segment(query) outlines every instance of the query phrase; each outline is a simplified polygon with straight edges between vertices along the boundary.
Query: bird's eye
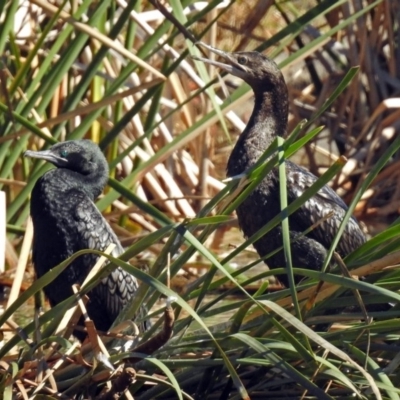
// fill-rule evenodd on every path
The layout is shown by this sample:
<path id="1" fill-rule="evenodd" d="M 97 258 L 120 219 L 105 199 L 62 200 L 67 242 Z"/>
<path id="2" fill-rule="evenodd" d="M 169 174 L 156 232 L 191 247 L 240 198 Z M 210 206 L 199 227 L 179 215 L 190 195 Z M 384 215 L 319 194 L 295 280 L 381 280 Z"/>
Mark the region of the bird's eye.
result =
<path id="1" fill-rule="evenodd" d="M 64 158 L 67 158 L 68 154 L 68 151 L 64 149 L 60 151 L 60 156 Z"/>
<path id="2" fill-rule="evenodd" d="M 247 62 L 247 57 L 243 56 L 239 56 L 238 59 L 238 63 L 242 65 L 246 64 Z"/>

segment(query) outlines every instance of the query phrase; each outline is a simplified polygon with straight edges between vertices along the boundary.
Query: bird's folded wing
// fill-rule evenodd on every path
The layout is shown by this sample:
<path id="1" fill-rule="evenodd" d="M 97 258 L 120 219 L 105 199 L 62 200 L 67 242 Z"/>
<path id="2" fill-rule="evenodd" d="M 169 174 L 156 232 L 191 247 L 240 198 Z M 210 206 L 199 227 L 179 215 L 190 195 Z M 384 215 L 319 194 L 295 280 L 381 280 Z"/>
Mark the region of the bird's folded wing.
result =
<path id="1" fill-rule="evenodd" d="M 104 251 L 113 242 L 116 246 L 112 252 L 112 256 L 117 257 L 123 253 L 123 249 L 117 237 L 108 223 L 91 200 L 83 193 L 75 191 L 74 196 L 80 197 L 79 205 L 76 209 L 75 217 L 77 224 L 77 234 L 82 244 L 82 248 L 94 249 Z M 137 279 L 121 268 L 119 266 L 107 276 L 101 282 L 94 290 L 99 301 L 103 306 L 106 305 L 108 313 L 115 318 L 132 297 L 138 288 Z"/>
<path id="2" fill-rule="evenodd" d="M 312 197 L 308 200 L 295 212 L 291 218 L 294 222 L 304 230 L 308 229 L 311 223 L 317 225 L 309 235 L 321 243 L 327 248 L 329 248 L 348 209 L 348 208 L 341 198 L 329 186 L 325 185 Z M 314 184 L 317 179 L 313 174 L 291 162 L 290 168 L 286 169 L 288 185 L 288 195 L 290 202 L 299 197 L 310 187 Z M 344 257 L 360 246 L 366 241 L 364 233 L 361 230 L 356 219 L 352 216 L 348 222 L 336 250 Z M 328 218 L 325 221 L 321 222 L 324 218 Z"/>

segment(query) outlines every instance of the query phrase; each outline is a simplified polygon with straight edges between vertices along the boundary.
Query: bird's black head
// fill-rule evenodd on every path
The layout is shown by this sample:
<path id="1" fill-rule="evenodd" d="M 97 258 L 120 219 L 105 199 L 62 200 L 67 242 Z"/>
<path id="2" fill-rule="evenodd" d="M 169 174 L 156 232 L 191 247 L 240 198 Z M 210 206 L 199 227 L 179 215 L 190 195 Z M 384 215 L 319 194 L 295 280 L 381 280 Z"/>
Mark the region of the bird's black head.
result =
<path id="1" fill-rule="evenodd" d="M 91 141 L 83 139 L 84 140 L 74 140 L 58 143 L 47 150 L 37 151 L 33 151 L 29 150 L 24 153 L 24 157 L 29 157 L 41 159 L 51 162 L 54 165 L 59 168 L 65 168 L 74 171 L 83 175 L 89 175 L 97 171 L 99 168 L 104 169 L 108 165 L 106 160 L 98 145 Z"/>
<path id="2" fill-rule="evenodd" d="M 284 80 L 283 76 L 276 63 L 257 51 L 247 52 L 225 52 L 202 43 L 198 43 L 203 47 L 218 55 L 224 62 L 215 61 L 210 59 L 195 56 L 194 59 L 216 66 L 242 79 L 251 86 L 255 93 L 262 91 L 271 91 L 278 88 L 282 85 L 286 86 Z"/>
<path id="3" fill-rule="evenodd" d="M 47 150 L 37 151 L 26 151 L 23 156 L 41 159 L 48 161 L 55 165 L 63 174 L 67 173 L 70 177 L 68 179 L 71 185 L 81 187 L 89 193 L 95 198 L 101 193 L 108 179 L 108 162 L 97 144 L 89 140 L 71 140 L 54 145 Z"/>

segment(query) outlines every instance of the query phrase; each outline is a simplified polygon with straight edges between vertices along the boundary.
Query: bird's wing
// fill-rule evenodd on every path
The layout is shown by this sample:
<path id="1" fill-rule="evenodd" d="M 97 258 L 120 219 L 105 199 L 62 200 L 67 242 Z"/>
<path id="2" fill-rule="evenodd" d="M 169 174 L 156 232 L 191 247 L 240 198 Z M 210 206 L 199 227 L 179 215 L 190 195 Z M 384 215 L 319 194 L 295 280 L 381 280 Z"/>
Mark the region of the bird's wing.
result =
<path id="1" fill-rule="evenodd" d="M 123 249 L 117 237 L 109 225 L 95 205 L 83 192 L 75 191 L 70 195 L 78 196 L 76 204 L 79 204 L 76 210 L 74 217 L 77 223 L 77 233 L 82 249 L 94 249 L 104 251 L 113 242 L 116 246 L 110 255 L 117 257 L 123 253 Z M 93 291 L 96 295 L 96 299 L 106 310 L 111 319 L 114 319 L 131 298 L 138 288 L 137 279 L 121 268 L 118 267 L 106 277 L 101 282 Z M 92 259 L 90 268 L 94 267 L 94 263 Z"/>
<path id="2" fill-rule="evenodd" d="M 332 216 L 314 228 L 309 236 L 313 237 L 327 248 L 329 248 L 348 209 L 347 205 L 343 201 L 329 186 L 326 185 L 319 190 L 317 194 L 304 203 L 292 216 L 291 220 L 303 230 L 309 228 L 311 224 L 316 224 L 332 213 Z M 293 163 L 288 162 L 286 172 L 288 184 L 288 196 L 291 201 L 301 196 L 318 179 L 313 174 Z M 357 221 L 354 217 L 350 217 L 344 232 L 337 247 L 337 251 L 344 257 L 362 245 L 366 241 L 365 236 L 361 230 Z"/>

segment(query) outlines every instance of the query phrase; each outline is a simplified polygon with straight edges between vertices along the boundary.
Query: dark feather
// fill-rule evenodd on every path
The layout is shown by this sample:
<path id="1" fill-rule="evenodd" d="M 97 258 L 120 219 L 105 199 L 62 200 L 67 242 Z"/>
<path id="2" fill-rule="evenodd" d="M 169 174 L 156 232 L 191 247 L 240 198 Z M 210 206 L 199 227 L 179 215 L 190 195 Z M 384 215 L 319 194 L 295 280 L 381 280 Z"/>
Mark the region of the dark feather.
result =
<path id="1" fill-rule="evenodd" d="M 258 52 L 245 52 L 229 53 L 201 44 L 221 57 L 222 62 L 200 58 L 196 58 L 202 61 L 217 66 L 242 79 L 252 87 L 255 97 L 255 105 L 247 126 L 240 136 L 228 160 L 227 175 L 232 176 L 242 174 L 255 164 L 276 137 L 285 135 L 288 121 L 288 97 L 287 88 L 282 73 L 274 62 Z M 289 218 L 290 236 L 292 240 L 291 251 L 294 266 L 318 270 L 322 267 L 329 248 L 347 211 L 347 207 L 340 197 L 328 186 L 324 186 L 317 194 L 307 201 L 294 213 Z M 237 212 L 239 224 L 246 237 L 250 237 L 262 228 L 281 211 L 278 168 L 274 168 L 238 208 Z M 314 175 L 288 160 L 286 166 L 288 199 L 290 203 L 303 194 L 317 179 Z M 343 258 L 365 242 L 365 237 L 355 218 L 351 218 L 348 223 L 336 249 Z M 283 246 L 281 226 L 277 226 L 253 244 L 262 258 Z M 279 252 L 268 258 L 266 262 L 270 268 L 286 267 L 283 251 Z M 300 237 L 302 233 L 331 213 L 330 218 L 316 227 L 304 237 Z M 288 279 L 286 275 L 279 275 L 279 279 L 288 286 Z"/>
<path id="2" fill-rule="evenodd" d="M 299 227 L 304 231 L 309 228 L 312 224 L 316 224 L 324 218 L 331 215 L 328 219 L 318 225 L 310 232 L 309 236 L 322 244 L 325 248 L 329 248 L 348 209 L 347 205 L 343 201 L 330 187 L 325 185 L 312 197 L 302 205 L 292 218 Z M 299 197 L 310 187 L 314 184 L 317 178 L 308 171 L 289 161 L 286 162 L 287 168 L 288 195 L 290 202 Z M 352 216 L 347 224 L 336 249 L 339 254 L 344 257 L 360 246 L 365 242 L 365 237 L 358 224 L 357 220 Z"/>
<path id="3" fill-rule="evenodd" d="M 44 174 L 36 183 L 32 193 L 31 204 L 31 214 L 34 226 L 33 261 L 37 275 L 41 276 L 79 250 L 90 249 L 105 251 L 112 242 L 116 245 L 112 253 L 115 258 L 122 254 L 123 249 L 117 237 L 94 203 L 95 198 L 102 192 L 108 177 L 108 168 L 106 160 L 97 145 L 86 140 L 61 143 L 44 152 L 27 152 L 27 156 L 46 159 L 59 167 Z M 136 279 L 119 267 L 98 284 L 89 294 L 88 313 L 99 330 L 107 331 L 120 312 L 133 296 L 138 288 Z M 72 284 L 82 284 L 99 257 L 93 254 L 86 254 L 76 259 L 52 282 L 44 289 L 52 307 L 72 295 Z M 77 331 L 73 333 L 82 340 L 85 335 Z"/>

